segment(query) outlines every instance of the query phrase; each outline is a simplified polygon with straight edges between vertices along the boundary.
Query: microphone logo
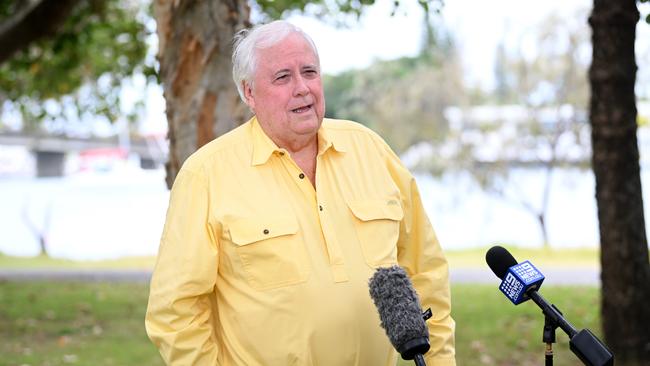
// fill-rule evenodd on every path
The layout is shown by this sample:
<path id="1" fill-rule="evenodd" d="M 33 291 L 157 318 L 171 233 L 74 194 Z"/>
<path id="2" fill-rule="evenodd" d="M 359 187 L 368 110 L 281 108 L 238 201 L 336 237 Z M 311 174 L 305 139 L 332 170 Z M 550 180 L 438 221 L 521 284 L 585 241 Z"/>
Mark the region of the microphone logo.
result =
<path id="1" fill-rule="evenodd" d="M 516 305 L 526 301 L 530 298 L 527 293 L 530 290 L 537 290 L 541 285 L 545 278 L 537 268 L 528 261 L 525 261 L 510 267 L 499 288 L 504 295 Z"/>

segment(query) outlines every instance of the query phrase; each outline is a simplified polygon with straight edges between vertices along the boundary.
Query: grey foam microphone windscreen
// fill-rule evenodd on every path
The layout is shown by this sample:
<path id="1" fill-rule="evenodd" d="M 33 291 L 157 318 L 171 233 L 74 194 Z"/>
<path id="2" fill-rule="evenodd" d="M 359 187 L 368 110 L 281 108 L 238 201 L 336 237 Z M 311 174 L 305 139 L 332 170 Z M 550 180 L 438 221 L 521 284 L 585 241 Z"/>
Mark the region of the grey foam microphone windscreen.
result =
<path id="1" fill-rule="evenodd" d="M 392 344 L 399 352 L 403 353 L 404 345 L 411 341 L 425 337 L 428 350 L 428 330 L 423 317 L 419 300 L 410 280 L 404 270 L 398 266 L 393 266 L 386 268 L 379 268 L 371 278 L 369 284 L 370 294 L 378 310 L 382 326 Z"/>

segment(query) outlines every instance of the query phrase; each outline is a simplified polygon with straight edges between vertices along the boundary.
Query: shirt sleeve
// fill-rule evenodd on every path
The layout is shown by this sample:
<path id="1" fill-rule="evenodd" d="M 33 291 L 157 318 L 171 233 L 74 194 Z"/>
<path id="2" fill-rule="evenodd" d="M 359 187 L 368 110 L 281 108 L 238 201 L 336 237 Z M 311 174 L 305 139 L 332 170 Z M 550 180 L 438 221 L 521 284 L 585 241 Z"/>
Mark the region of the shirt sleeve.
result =
<path id="1" fill-rule="evenodd" d="M 158 256 L 150 284 L 150 292 L 145 321 L 148 336 L 157 347 L 166 365 L 217 365 L 218 347 L 214 334 L 212 306 L 218 262 L 218 245 L 209 222 L 209 196 L 205 179 L 197 173 L 181 169 L 172 187 L 169 206 L 160 244 Z"/>
<path id="2" fill-rule="evenodd" d="M 427 322 L 431 347 L 425 356 L 426 364 L 441 366 L 455 366 L 455 323 L 451 315 L 451 301 L 448 265 L 434 231 L 424 209 L 414 177 L 402 164 L 399 159 L 382 140 L 386 154 L 387 164 L 391 174 L 401 193 L 401 199 L 404 212 L 404 218 L 400 228 L 400 237 L 398 243 L 398 263 L 408 274 L 414 286 L 420 300 L 423 309 L 431 308 L 433 315 Z"/>

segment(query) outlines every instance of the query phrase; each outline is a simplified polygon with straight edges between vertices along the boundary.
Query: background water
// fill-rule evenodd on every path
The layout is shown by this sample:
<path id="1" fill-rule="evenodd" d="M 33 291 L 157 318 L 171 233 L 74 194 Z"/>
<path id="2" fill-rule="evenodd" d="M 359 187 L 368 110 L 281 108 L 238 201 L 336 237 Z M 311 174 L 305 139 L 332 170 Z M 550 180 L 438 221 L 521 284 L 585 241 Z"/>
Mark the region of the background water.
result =
<path id="1" fill-rule="evenodd" d="M 74 259 L 106 259 L 124 256 L 151 255 L 156 253 L 166 211 L 169 194 L 164 183 L 164 170 L 148 171 L 133 168 L 132 170 L 104 173 L 86 173 L 57 178 L 32 179 L 22 178 L 0 180 L 0 253 L 24 256 L 39 254 L 38 241 L 27 225 L 26 215 L 36 228 L 42 229 L 46 224 L 48 210 L 50 215 L 48 235 L 48 250 L 51 256 Z"/>
<path id="2" fill-rule="evenodd" d="M 108 172 L 75 173 L 62 178 L 0 178 L 0 252 L 12 255 L 29 256 L 38 254 L 39 245 L 27 222 L 42 230 L 48 221 L 46 216 L 49 211 L 48 250 L 53 257 L 76 259 L 104 259 L 138 255 L 156 255 L 169 197 L 164 181 L 164 169 L 149 171 L 126 167 Z M 435 178 L 425 174 L 416 174 L 423 202 L 443 247 L 447 249 L 483 247 L 498 243 L 530 247 L 542 246 L 542 236 L 535 218 L 514 201 L 507 201 L 485 193 L 466 176 L 457 175 Z M 598 243 L 598 228 L 593 175 L 590 170 L 565 169 L 554 172 L 547 220 L 550 242 L 553 247 L 596 247 Z M 514 197 L 528 199 L 533 204 L 539 200 L 543 179 L 542 171 L 520 170 L 512 172 L 512 179 L 506 190 Z M 650 174 L 646 168 L 642 174 L 646 223 L 649 217 Z"/>

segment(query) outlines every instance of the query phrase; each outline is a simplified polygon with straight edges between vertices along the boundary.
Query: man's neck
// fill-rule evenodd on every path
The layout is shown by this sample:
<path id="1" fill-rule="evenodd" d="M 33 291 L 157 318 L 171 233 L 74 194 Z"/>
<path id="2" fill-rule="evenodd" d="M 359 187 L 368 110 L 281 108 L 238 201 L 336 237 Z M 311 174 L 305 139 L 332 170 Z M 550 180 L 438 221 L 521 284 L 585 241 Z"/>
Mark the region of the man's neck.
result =
<path id="1" fill-rule="evenodd" d="M 281 144 L 276 142 L 277 145 L 287 150 L 294 161 L 309 179 L 313 186 L 315 186 L 316 158 L 318 151 L 318 139 L 316 135 L 308 141 L 295 142 L 292 144 Z"/>
<path id="2" fill-rule="evenodd" d="M 309 155 L 313 154 L 313 157 L 315 157 L 317 153 L 318 149 L 318 140 L 317 135 L 313 135 L 315 136 L 305 137 L 301 136 L 297 138 L 287 141 L 274 141 L 278 147 L 286 149 L 292 156 L 297 155 Z"/>
<path id="3" fill-rule="evenodd" d="M 287 150 L 293 160 L 307 177 L 310 179 L 311 183 L 315 186 L 316 159 L 318 152 L 318 133 L 303 135 L 294 135 L 286 138 L 274 135 L 271 131 L 267 131 L 263 123 L 260 123 L 260 126 L 267 136 L 280 148 Z"/>

